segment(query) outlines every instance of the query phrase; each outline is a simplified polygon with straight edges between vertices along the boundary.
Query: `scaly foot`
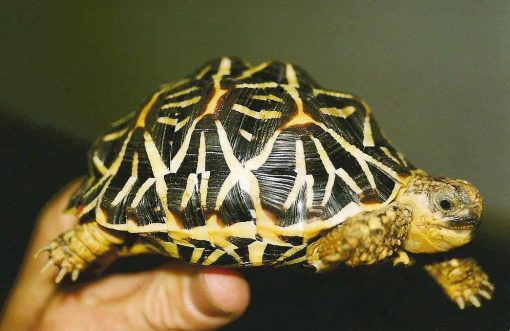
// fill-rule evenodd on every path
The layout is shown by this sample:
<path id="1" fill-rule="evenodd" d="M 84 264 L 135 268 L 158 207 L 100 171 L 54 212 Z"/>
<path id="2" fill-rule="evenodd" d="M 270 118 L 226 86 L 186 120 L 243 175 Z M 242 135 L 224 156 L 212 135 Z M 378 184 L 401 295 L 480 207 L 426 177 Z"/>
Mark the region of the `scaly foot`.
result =
<path id="1" fill-rule="evenodd" d="M 482 297 L 489 300 L 493 297 L 494 287 L 487 275 L 476 262 L 473 258 L 467 258 L 465 259 L 453 259 L 446 261 L 425 266 L 427 271 L 444 290 L 448 297 L 458 305 L 460 309 L 464 309 L 466 305 L 472 305 L 476 307 L 481 307 L 480 301 Z"/>

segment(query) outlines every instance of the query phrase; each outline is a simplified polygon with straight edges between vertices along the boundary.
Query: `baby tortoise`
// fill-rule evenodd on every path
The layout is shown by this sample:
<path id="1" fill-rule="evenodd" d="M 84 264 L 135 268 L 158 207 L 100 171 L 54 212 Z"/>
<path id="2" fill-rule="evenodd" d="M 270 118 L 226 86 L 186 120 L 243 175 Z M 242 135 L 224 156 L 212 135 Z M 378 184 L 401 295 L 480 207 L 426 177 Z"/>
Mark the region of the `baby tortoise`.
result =
<path id="1" fill-rule="evenodd" d="M 139 111 L 113 123 L 111 131 L 97 140 L 89 153 L 89 175 L 70 202 L 69 211 L 80 217 L 80 224 L 61 235 L 40 251 L 49 251 L 48 267 L 55 265 L 61 270 L 55 280 L 59 283 L 68 272 L 75 281 L 80 272 L 103 256 L 113 252 L 119 256 L 156 253 L 202 265 L 258 266 L 300 264 L 324 271 L 343 263 L 350 266 L 370 265 L 398 253 L 395 263 L 410 264 L 406 252 L 417 253 L 444 252 L 468 243 L 478 225 L 482 211 L 482 199 L 476 188 L 466 181 L 432 176 L 412 166 L 384 137 L 365 102 L 350 94 L 323 89 L 303 71 L 290 63 L 268 62 L 253 66 L 239 59 L 225 57 L 210 62 L 185 79 L 160 87 Z M 480 307 L 480 297 L 491 299 L 494 287 L 473 259 L 458 259 L 427 265 L 426 270 L 462 309 L 466 304 Z"/>

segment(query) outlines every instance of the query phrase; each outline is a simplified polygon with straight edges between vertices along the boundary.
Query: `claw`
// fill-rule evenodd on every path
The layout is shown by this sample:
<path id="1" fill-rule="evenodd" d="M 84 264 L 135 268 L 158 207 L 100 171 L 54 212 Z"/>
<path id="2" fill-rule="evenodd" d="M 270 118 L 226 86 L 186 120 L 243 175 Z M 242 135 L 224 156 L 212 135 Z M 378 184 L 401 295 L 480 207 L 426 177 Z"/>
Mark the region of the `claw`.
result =
<path id="1" fill-rule="evenodd" d="M 482 281 L 481 282 L 481 283 L 489 288 L 489 289 L 494 290 L 494 285 L 488 281 L 484 280 Z"/>
<path id="2" fill-rule="evenodd" d="M 473 305 L 473 306 L 477 307 L 477 308 L 481 306 L 481 304 L 479 300 L 476 296 L 472 295 L 469 296 L 469 300 Z"/>
<path id="3" fill-rule="evenodd" d="M 79 276 L 80 272 L 80 270 L 79 269 L 75 269 L 75 271 L 74 269 L 71 275 L 71 278 L 73 282 L 77 280 Z"/>
<path id="4" fill-rule="evenodd" d="M 37 259 L 41 253 L 43 253 L 45 251 L 50 251 L 51 249 L 50 245 L 47 245 L 43 247 L 38 250 L 34 255 L 34 259 Z"/>
<path id="5" fill-rule="evenodd" d="M 57 283 L 57 284 L 61 282 L 64 277 L 67 273 L 67 268 L 63 267 L 59 272 L 56 278 L 55 279 L 55 283 Z"/>
<path id="6" fill-rule="evenodd" d="M 488 300 L 492 299 L 492 295 L 488 292 L 484 290 L 479 290 L 478 293 L 480 295 Z"/>
<path id="7" fill-rule="evenodd" d="M 50 258 L 42 268 L 41 267 L 40 273 L 43 274 L 50 268 L 54 265 L 54 261 L 51 259 Z"/>
<path id="8" fill-rule="evenodd" d="M 461 296 L 457 296 L 459 297 L 456 297 L 455 301 L 461 310 L 463 310 L 465 307 L 465 302 Z"/>

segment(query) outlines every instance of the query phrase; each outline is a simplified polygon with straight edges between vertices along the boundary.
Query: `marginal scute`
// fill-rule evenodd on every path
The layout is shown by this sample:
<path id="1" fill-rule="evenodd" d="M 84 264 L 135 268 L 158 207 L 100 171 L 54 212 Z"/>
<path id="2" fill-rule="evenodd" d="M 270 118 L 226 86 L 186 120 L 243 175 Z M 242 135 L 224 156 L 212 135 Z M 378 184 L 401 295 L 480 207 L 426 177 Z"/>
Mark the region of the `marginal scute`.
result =
<path id="1" fill-rule="evenodd" d="M 194 263 L 252 265 L 304 263 L 306 247 L 324 232 L 363 210 L 374 209 L 390 203 L 410 172 L 407 161 L 394 149 L 381 132 L 366 103 L 350 94 L 323 89 L 299 67 L 288 63 L 271 61 L 252 66 L 241 59 L 224 57 L 205 64 L 188 77 L 175 83 L 164 85 L 150 97 L 140 111 L 114 123 L 110 131 L 98 139 L 89 152 L 89 176 L 72 198 L 69 207 L 77 213 L 82 223 L 95 220 L 101 225 L 112 229 L 140 234 L 161 252 Z"/>

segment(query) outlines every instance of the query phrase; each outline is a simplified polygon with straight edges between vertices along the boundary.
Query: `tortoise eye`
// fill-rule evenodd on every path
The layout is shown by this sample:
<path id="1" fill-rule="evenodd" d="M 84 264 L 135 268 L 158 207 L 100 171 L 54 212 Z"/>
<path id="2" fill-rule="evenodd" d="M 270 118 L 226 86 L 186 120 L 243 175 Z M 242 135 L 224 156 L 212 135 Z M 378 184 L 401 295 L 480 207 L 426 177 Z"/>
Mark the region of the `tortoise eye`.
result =
<path id="1" fill-rule="evenodd" d="M 440 194 L 442 193 L 435 195 L 435 201 L 438 208 L 444 211 L 450 211 L 454 209 L 454 207 L 455 203 L 454 203 L 453 199 L 444 194 Z"/>
<path id="2" fill-rule="evenodd" d="M 441 201 L 440 199 L 439 205 L 443 210 L 448 211 L 452 209 L 452 203 L 450 201 L 446 199 L 442 199 Z"/>

